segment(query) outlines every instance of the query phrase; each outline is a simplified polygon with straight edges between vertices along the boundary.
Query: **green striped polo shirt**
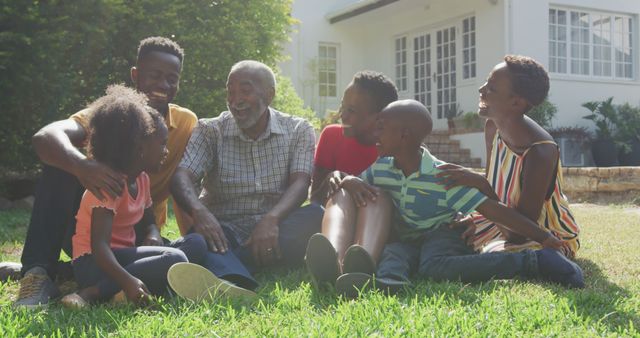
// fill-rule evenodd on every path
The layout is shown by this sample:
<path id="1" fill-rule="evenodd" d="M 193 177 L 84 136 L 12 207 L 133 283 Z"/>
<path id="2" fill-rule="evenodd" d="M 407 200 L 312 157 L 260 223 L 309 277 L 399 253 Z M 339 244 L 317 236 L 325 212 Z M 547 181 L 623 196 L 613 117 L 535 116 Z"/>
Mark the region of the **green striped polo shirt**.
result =
<path id="1" fill-rule="evenodd" d="M 406 177 L 400 169 L 396 168 L 392 157 L 380 158 L 360 175 L 366 183 L 376 186 L 389 193 L 397 210 L 396 217 L 396 226 L 401 239 L 405 240 L 414 239 L 425 233 L 443 224 L 447 224 L 453 221 L 457 213 L 468 214 L 488 198 L 474 187 L 458 186 L 445 191 L 444 185 L 438 183 L 439 179 L 435 175 L 442 171 L 435 167 L 445 163 L 432 156 L 426 148 L 422 148 L 422 158 L 419 170 Z"/>

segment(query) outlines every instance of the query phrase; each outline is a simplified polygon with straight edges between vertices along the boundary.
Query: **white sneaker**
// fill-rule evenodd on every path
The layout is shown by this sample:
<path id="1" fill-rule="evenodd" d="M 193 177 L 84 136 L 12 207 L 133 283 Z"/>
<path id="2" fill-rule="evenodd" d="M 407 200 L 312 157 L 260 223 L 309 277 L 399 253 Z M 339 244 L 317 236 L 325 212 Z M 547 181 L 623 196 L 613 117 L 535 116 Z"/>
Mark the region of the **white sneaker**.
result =
<path id="1" fill-rule="evenodd" d="M 191 263 L 181 262 L 173 265 L 169 270 L 167 274 L 168 283 L 171 287 L 179 296 L 196 302 L 205 301 L 214 301 L 227 298 L 232 299 L 240 299 L 244 301 L 254 300 L 257 296 L 255 292 L 239 287 L 232 283 L 221 279 L 217 277 L 211 272 L 202 266 Z"/>

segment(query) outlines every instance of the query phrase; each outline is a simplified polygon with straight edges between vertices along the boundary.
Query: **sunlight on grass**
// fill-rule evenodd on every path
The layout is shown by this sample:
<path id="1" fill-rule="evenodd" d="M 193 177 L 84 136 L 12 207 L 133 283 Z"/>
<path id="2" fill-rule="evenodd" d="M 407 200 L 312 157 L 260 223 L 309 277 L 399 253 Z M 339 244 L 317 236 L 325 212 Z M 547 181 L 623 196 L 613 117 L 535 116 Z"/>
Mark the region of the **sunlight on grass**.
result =
<path id="1" fill-rule="evenodd" d="M 365 292 L 358 301 L 338 298 L 334 292 L 319 293 L 314 290 L 306 273 L 301 269 L 288 272 L 266 273 L 256 275 L 262 285 L 258 292 L 260 300 L 249 308 L 229 301 L 206 304 L 195 304 L 179 300 L 160 301 L 150 309 L 134 309 L 130 307 L 95 306 L 89 311 L 71 311 L 54 304 L 47 310 L 31 312 L 13 309 L 10 305 L 17 288 L 16 281 L 0 285 L 0 336 L 7 337 L 31 335 L 79 336 L 275 336 L 532 336 L 639 336 L 640 318 L 640 246 L 634 243 L 640 236 L 640 208 L 628 206 L 604 206 L 578 204 L 573 206 L 578 222 L 582 225 L 582 247 L 578 254 L 578 261 L 585 270 L 587 287 L 583 290 L 568 290 L 555 285 L 525 281 L 494 281 L 478 284 L 418 282 L 410 292 L 390 297 L 377 292 Z M 19 244 L 24 236 L 28 212 L 0 212 L 0 244 L 2 260 L 19 258 Z M 179 236 L 175 220 L 171 218 L 162 235 L 172 238 Z"/>

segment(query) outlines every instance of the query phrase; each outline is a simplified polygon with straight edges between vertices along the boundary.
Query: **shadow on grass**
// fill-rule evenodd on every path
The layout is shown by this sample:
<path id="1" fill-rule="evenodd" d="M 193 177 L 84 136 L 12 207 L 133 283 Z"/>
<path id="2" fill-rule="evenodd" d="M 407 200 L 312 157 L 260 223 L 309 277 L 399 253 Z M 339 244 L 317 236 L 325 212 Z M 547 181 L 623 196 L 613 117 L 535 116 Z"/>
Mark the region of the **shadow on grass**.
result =
<path id="1" fill-rule="evenodd" d="M 634 295 L 627 290 L 611 282 L 598 265 L 589 259 L 580 258 L 576 261 L 583 269 L 587 285 L 585 289 L 575 292 L 566 294 L 575 307 L 578 314 L 583 317 L 588 318 L 605 326 L 612 330 L 622 327 L 628 327 L 630 322 L 633 323 L 633 327 L 640 328 L 640 314 L 630 309 L 628 311 L 620 310 L 621 306 L 616 306 L 631 297 L 640 297 L 639 295 Z"/>

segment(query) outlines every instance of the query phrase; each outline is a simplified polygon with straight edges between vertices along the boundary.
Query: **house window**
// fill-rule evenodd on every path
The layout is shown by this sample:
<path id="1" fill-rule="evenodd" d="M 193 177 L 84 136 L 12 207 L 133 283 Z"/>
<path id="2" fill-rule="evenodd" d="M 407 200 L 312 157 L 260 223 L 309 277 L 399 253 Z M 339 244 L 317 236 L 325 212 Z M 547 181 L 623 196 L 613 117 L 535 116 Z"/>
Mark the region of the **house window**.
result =
<path id="1" fill-rule="evenodd" d="M 582 75 L 591 75 L 604 78 L 625 79 L 633 79 L 633 20 L 631 16 L 595 12 L 550 8 L 549 13 L 549 70 L 554 73 Z"/>
<path id="2" fill-rule="evenodd" d="M 475 18 L 474 16 L 463 20 L 462 29 L 462 56 L 463 54 L 462 71 L 463 69 L 462 75 L 463 79 L 476 78 L 476 41 Z"/>
<path id="3" fill-rule="evenodd" d="M 431 57 L 431 34 L 424 34 L 414 38 L 414 99 L 421 102 L 431 111 L 431 95 L 432 91 L 431 84 L 432 80 Z"/>
<path id="4" fill-rule="evenodd" d="M 436 75 L 437 97 L 437 115 L 438 119 L 444 118 L 447 111 L 451 109 L 455 109 L 457 100 L 456 95 L 456 70 L 455 27 L 444 29 L 436 32 L 437 41 L 436 54 L 437 66 Z"/>
<path id="5" fill-rule="evenodd" d="M 337 62 L 338 48 L 336 45 L 321 43 L 318 48 L 318 75 L 319 97 L 337 97 Z"/>
<path id="6" fill-rule="evenodd" d="M 402 37 L 395 39 L 395 70 L 396 86 L 399 91 L 407 91 L 407 37 Z"/>

